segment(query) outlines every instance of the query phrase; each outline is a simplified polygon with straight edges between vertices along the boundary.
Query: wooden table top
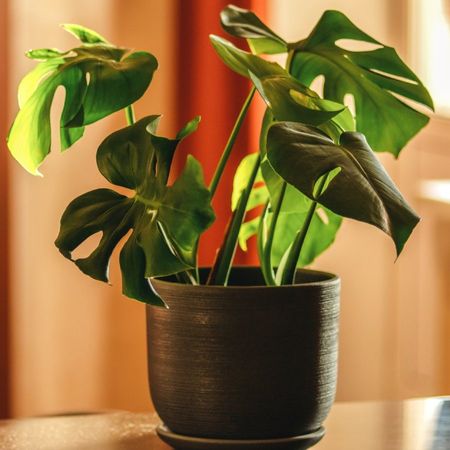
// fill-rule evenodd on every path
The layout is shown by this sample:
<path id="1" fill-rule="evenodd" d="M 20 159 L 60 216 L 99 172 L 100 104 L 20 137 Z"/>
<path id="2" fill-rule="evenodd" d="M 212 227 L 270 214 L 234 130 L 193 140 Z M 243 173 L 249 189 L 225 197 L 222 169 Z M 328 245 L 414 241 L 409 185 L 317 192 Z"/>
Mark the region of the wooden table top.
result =
<path id="1" fill-rule="evenodd" d="M 325 425 L 327 432 L 322 441 L 313 448 L 319 450 L 450 450 L 450 397 L 432 398 L 411 400 L 400 402 L 374 402 L 336 403 Z M 0 421 L 0 450 L 169 450 L 168 446 L 162 443 L 154 433 L 159 421 L 156 415 L 143 413 L 113 412 L 114 413 Z"/>

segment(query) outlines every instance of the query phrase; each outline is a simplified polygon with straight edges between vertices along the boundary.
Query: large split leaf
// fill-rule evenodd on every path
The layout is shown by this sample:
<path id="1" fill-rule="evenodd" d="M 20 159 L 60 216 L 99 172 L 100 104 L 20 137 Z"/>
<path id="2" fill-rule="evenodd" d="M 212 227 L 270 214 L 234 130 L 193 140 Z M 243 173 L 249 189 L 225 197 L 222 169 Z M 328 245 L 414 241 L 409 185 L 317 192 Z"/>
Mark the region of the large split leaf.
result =
<path id="1" fill-rule="evenodd" d="M 212 223 L 214 216 L 210 203 L 210 194 L 204 184 L 201 166 L 192 156 L 188 156 L 186 166 L 181 174 L 171 186 L 166 186 L 173 156 L 179 141 L 197 128 L 198 119 L 188 123 L 174 140 L 155 135 L 158 116 L 149 116 L 130 126 L 111 134 L 100 146 L 97 153 L 97 164 L 104 177 L 113 184 L 135 190 L 135 195 L 130 198 L 108 189 L 100 189 L 86 193 L 73 201 L 64 212 L 56 245 L 65 257 L 72 259 L 72 252 L 90 236 L 101 231 L 102 236 L 97 248 L 87 257 L 74 260 L 75 264 L 86 274 L 98 280 L 107 282 L 109 262 L 113 250 L 124 236 L 132 230 L 120 254 L 123 290 L 125 295 L 146 302 L 155 303 L 159 301 L 148 284 L 146 277 L 170 275 L 196 266 L 196 249 L 200 234 Z"/>
<path id="2" fill-rule="evenodd" d="M 323 124 L 337 115 L 345 109 L 344 105 L 322 99 L 313 91 L 304 86 L 279 65 L 265 60 L 257 56 L 239 49 L 225 39 L 215 36 L 210 37 L 214 48 L 224 63 L 236 72 L 251 79 L 268 106 L 277 120 L 283 120 L 298 121 L 314 125 Z"/>
<path id="3" fill-rule="evenodd" d="M 60 138 L 62 151 L 67 149 L 82 136 L 85 126 L 105 117 L 133 103 L 143 95 L 147 88 L 157 67 L 157 59 L 147 52 L 131 52 L 127 49 L 115 47 L 93 31 L 77 25 L 66 25 L 65 28 L 81 40 L 82 45 L 66 52 L 61 52 L 54 49 L 39 49 L 28 52 L 29 57 L 43 60 L 28 74 L 24 77 L 19 87 L 19 111 L 8 135 L 8 146 L 12 154 L 24 168 L 34 175 L 39 174 L 38 168 L 51 150 L 51 137 L 50 111 L 55 93 L 58 87 L 62 86 L 65 91 L 64 107 L 60 119 Z"/>
<path id="4" fill-rule="evenodd" d="M 296 49 L 292 63 L 291 74 L 308 86 L 318 75 L 325 76 L 324 89 L 324 98 L 343 103 L 345 94 L 352 94 L 355 102 L 357 130 L 365 134 L 370 145 L 377 151 L 388 151 L 397 156 L 406 143 L 429 121 L 428 117 L 407 105 L 393 94 L 405 97 L 433 109 L 432 99 L 426 89 L 417 77 L 404 63 L 393 48 L 385 46 L 359 29 L 343 14 L 337 11 L 326 11 L 308 37 L 290 46 Z M 338 41 L 345 39 L 356 40 L 380 46 L 372 51 L 351 51 L 340 47 Z"/>
<path id="5" fill-rule="evenodd" d="M 268 133 L 267 150 L 268 159 L 279 175 L 311 199 L 316 199 L 319 203 L 337 214 L 372 224 L 391 236 L 395 243 L 398 255 L 405 243 L 419 219 L 415 213 L 406 202 L 378 160 L 362 134 L 355 132 L 345 132 L 341 136 L 339 145 L 335 144 L 329 137 L 317 129 L 293 122 L 282 122 L 272 125 Z M 319 195 L 314 192 L 316 183 L 321 176 L 337 169 L 341 169 L 332 179 L 323 193 Z"/>
<path id="6" fill-rule="evenodd" d="M 271 54 L 283 53 L 287 51 L 287 43 L 279 36 L 268 27 L 251 11 L 232 5 L 228 5 L 220 14 L 222 27 L 230 34 L 237 37 L 241 37 L 246 39 L 253 53 L 258 54 L 262 53 Z"/>

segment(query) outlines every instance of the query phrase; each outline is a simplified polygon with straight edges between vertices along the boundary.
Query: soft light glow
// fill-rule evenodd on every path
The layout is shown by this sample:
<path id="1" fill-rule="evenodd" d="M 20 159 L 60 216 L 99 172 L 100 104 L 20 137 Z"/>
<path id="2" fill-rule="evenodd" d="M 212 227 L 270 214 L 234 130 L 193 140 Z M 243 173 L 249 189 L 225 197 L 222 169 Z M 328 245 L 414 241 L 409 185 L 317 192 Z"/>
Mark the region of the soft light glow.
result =
<path id="1" fill-rule="evenodd" d="M 420 191 L 421 197 L 431 200 L 450 204 L 450 180 L 426 180 L 421 182 L 420 187 Z"/>
<path id="2" fill-rule="evenodd" d="M 419 70 L 422 74 L 423 80 L 426 85 L 429 89 L 434 100 L 437 112 L 441 114 L 450 115 L 450 3 L 448 0 L 415 0 L 415 25 L 417 29 L 414 35 L 416 42 L 413 44 L 420 54 L 416 55 L 418 62 Z"/>

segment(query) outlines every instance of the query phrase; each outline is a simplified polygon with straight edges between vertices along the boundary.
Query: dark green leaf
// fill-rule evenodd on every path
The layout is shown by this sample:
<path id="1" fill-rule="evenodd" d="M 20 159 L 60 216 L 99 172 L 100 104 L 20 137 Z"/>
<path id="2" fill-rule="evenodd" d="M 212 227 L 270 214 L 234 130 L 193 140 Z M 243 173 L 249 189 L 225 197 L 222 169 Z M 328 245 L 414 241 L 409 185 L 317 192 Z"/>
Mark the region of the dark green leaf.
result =
<path id="1" fill-rule="evenodd" d="M 171 162 L 179 139 L 169 139 L 155 135 L 159 116 L 149 116 L 128 127 L 114 133 L 104 140 L 97 151 L 97 163 L 100 171 L 110 183 L 135 190 L 135 194 L 131 199 L 108 189 L 100 189 L 80 196 L 69 205 L 62 217 L 60 231 L 56 244 L 63 255 L 71 260 L 73 251 L 90 236 L 102 231 L 102 237 L 97 247 L 88 257 L 75 260 L 76 265 L 86 274 L 101 281 L 108 281 L 108 267 L 112 251 L 129 230 L 133 230 L 120 255 L 124 294 L 142 301 L 160 304 L 161 300 L 156 297 L 146 281 L 147 277 L 169 275 L 194 267 L 196 263 L 196 248 L 200 234 L 212 223 L 214 216 L 210 203 L 210 194 L 204 183 L 200 165 L 192 156 L 188 157 L 185 168 L 171 187 L 166 185 Z"/>
<path id="2" fill-rule="evenodd" d="M 239 37 L 246 38 L 252 51 L 257 54 L 262 53 L 270 54 L 283 53 L 287 51 L 287 43 L 262 22 L 253 12 L 233 5 L 229 5 L 222 11 L 220 15 L 222 27 L 231 35 Z"/>
<path id="3" fill-rule="evenodd" d="M 319 130 L 301 124 L 289 122 L 283 122 L 272 125 L 268 134 L 267 153 L 269 161 L 278 174 L 304 194 L 337 214 L 372 224 L 391 236 L 395 243 L 398 255 L 419 219 L 415 213 L 406 202 L 376 157 L 362 134 L 354 132 L 345 132 L 341 136 L 339 145 L 334 144 L 330 138 Z M 314 187 L 319 177 L 340 167 L 339 173 L 335 174 L 325 191 L 316 198 L 314 194 Z"/>
<path id="4" fill-rule="evenodd" d="M 48 59 L 38 64 L 22 81 L 19 87 L 19 103 L 20 109 L 12 126 L 8 138 L 8 146 L 13 155 L 23 167 L 33 174 L 39 174 L 38 168 L 50 151 L 51 141 L 50 111 L 56 89 L 60 86 L 64 87 L 65 93 L 64 106 L 60 121 L 61 131 L 61 149 L 65 150 L 81 137 L 85 126 L 102 118 L 131 104 L 141 97 L 146 90 L 157 67 L 157 61 L 153 55 L 143 52 L 129 53 L 129 50 L 115 47 L 105 42 L 102 38 L 82 27 L 69 26 L 69 31 L 78 36 L 85 44 L 64 53 L 58 54 L 51 50 L 30 51 L 30 56 Z"/>
<path id="5" fill-rule="evenodd" d="M 377 151 L 388 151 L 397 156 L 406 143 L 429 121 L 428 117 L 407 105 L 392 94 L 397 94 L 432 108 L 433 104 L 428 92 L 418 78 L 402 61 L 393 48 L 384 46 L 360 30 L 343 14 L 337 11 L 326 11 L 308 38 L 292 45 L 295 50 L 295 55 L 292 62 L 291 73 L 304 84 L 309 85 L 318 75 L 325 76 L 324 97 L 343 104 L 345 94 L 353 94 L 356 111 L 356 128 L 365 134 L 371 146 Z M 336 41 L 348 39 L 379 45 L 380 47 L 371 51 L 350 51 L 338 46 Z"/>
<path id="6" fill-rule="evenodd" d="M 146 262 L 145 255 L 142 249 L 136 242 L 136 233 L 133 232 L 123 247 L 120 253 L 120 265 L 122 276 L 122 287 L 123 294 L 130 298 L 137 299 L 146 303 L 151 303 L 160 306 L 164 306 L 164 302 L 155 293 L 151 287 L 149 282 L 145 276 L 145 270 Z"/>
<path id="7" fill-rule="evenodd" d="M 176 138 L 181 140 L 188 136 L 197 130 L 201 120 L 201 116 L 196 116 L 196 117 L 187 123 L 178 133 L 176 137 Z"/>

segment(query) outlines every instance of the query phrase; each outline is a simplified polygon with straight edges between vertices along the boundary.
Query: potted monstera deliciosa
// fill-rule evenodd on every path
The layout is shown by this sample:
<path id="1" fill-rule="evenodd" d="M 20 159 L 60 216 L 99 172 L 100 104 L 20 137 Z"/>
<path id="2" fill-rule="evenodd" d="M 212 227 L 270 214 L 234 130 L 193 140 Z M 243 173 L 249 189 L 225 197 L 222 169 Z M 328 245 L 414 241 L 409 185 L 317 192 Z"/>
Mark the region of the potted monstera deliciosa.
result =
<path id="1" fill-rule="evenodd" d="M 158 114 L 135 120 L 132 105 L 145 93 L 158 66 L 154 55 L 114 46 L 97 33 L 77 25 L 63 26 L 80 40 L 79 46 L 64 52 L 53 49 L 32 50 L 26 55 L 40 62 L 19 84 L 19 111 L 7 139 L 11 153 L 23 167 L 34 175 L 50 151 L 50 111 L 56 88 L 64 86 L 65 98 L 59 125 L 61 150 L 66 150 L 82 137 L 85 127 L 123 108 L 129 125 L 106 137 L 96 152 L 98 170 L 110 184 L 130 190 L 127 196 L 105 187 L 83 194 L 71 202 L 64 213 L 55 246 L 91 278 L 108 282 L 108 265 L 113 249 L 119 245 L 123 292 L 128 297 L 147 303 L 150 389 L 155 406 L 165 424 L 158 429 L 162 438 L 178 448 L 307 448 L 323 436 L 322 424 L 333 402 L 336 380 L 339 301 L 339 279 L 332 274 L 301 269 L 332 244 L 344 216 L 373 225 L 390 235 L 399 254 L 419 219 L 381 166 L 375 152 L 389 152 L 397 157 L 407 142 L 429 121 L 428 117 L 409 104 L 409 100 L 433 109 L 432 101 L 425 87 L 394 51 L 358 29 L 342 12 L 326 11 L 308 37 L 290 44 L 271 30 L 254 13 L 230 5 L 220 14 L 224 30 L 248 43 L 249 51 L 238 48 L 221 37 L 211 36 L 212 45 L 225 65 L 251 81 L 251 87 L 209 186 L 205 184 L 200 163 L 189 155 L 181 173 L 168 184 L 172 161 L 179 143 L 198 128 L 200 118 L 193 118 L 173 139 L 157 135 Z M 211 201 L 254 94 L 261 95 L 267 106 L 260 132 L 260 148 L 243 159 L 236 172 L 228 226 L 212 268 L 198 268 L 197 254 L 200 235 L 215 221 Z M 260 267 L 232 267 L 237 244 L 245 249 L 247 240 L 256 234 Z M 97 247 L 88 257 L 72 260 L 72 253 L 87 237 L 99 232 L 103 233 Z M 352 51 L 339 45 L 343 38 L 373 44 L 370 51 Z M 259 55 L 286 54 L 286 68 Z M 310 89 L 312 81 L 323 76 L 323 96 Z M 353 97 L 354 112 L 344 105 L 347 94 Z M 258 216 L 247 220 L 247 212 L 256 209 Z"/>

